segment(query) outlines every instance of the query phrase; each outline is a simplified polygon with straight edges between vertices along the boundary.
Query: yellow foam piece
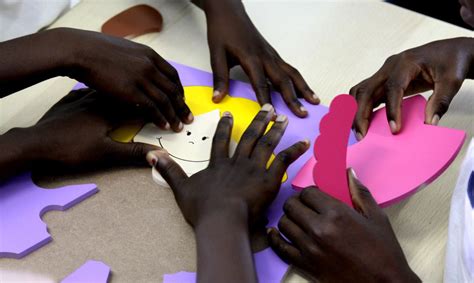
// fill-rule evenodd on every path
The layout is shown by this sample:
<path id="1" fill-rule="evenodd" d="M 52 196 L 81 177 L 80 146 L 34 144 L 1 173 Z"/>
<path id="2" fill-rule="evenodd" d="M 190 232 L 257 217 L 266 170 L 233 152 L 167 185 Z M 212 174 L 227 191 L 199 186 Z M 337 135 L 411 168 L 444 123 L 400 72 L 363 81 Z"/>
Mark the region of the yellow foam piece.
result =
<path id="1" fill-rule="evenodd" d="M 232 134 L 232 139 L 238 142 L 245 131 L 261 108 L 257 102 L 248 99 L 235 97 L 227 96 L 218 104 L 212 102 L 213 89 L 211 87 L 203 86 L 193 86 L 189 87 L 184 87 L 185 99 L 186 103 L 194 115 L 199 115 L 218 109 L 221 115 L 226 111 L 231 112 L 233 116 L 234 122 Z M 117 141 L 126 143 L 132 141 L 134 137 L 140 130 L 143 125 L 131 124 L 127 124 L 111 133 L 110 136 Z M 267 165 L 267 169 L 275 157 L 273 153 Z M 284 183 L 287 179 L 286 173 L 282 181 Z M 272 123 L 267 126 L 267 130 L 270 128 Z"/>

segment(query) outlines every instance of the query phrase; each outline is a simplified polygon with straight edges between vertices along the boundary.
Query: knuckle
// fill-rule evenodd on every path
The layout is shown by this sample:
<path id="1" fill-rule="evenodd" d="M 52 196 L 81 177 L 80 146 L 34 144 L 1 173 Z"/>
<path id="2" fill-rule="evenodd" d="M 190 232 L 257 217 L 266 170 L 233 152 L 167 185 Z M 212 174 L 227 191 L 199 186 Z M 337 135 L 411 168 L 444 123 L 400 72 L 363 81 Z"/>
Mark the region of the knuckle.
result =
<path id="1" fill-rule="evenodd" d="M 442 96 L 438 99 L 437 104 L 438 102 L 438 111 L 442 113 L 440 114 L 443 114 L 447 112 L 449 108 L 451 100 L 448 96 Z"/>
<path id="2" fill-rule="evenodd" d="M 259 137 L 260 136 L 258 132 L 256 130 L 252 129 L 249 129 L 245 132 L 244 137 L 246 139 L 254 139 Z"/>
<path id="3" fill-rule="evenodd" d="M 259 141 L 260 148 L 261 147 L 267 148 L 271 148 L 273 147 L 275 143 L 272 138 L 268 137 L 269 136 L 266 136 L 262 137 Z"/>
<path id="4" fill-rule="evenodd" d="M 290 197 L 284 204 L 283 209 L 285 213 L 290 213 L 294 211 L 294 208 L 297 202 L 297 199 L 294 197 Z"/>
<path id="5" fill-rule="evenodd" d="M 311 199 L 314 192 L 312 191 L 315 189 L 311 188 L 305 188 L 300 194 L 300 198 L 305 200 L 309 200 Z"/>
<path id="6" fill-rule="evenodd" d="M 284 152 L 280 152 L 277 156 L 276 159 L 281 162 L 285 164 L 287 164 L 291 162 L 291 154 L 289 152 L 285 151 Z"/>

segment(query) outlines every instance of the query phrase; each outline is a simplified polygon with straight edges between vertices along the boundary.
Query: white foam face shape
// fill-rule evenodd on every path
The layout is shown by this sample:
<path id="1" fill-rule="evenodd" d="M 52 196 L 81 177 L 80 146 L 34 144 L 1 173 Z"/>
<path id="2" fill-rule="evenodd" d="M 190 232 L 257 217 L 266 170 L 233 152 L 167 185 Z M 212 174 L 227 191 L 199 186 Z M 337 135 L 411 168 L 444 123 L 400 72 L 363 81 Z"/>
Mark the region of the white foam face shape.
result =
<path id="1" fill-rule="evenodd" d="M 220 118 L 219 110 L 215 110 L 204 114 L 196 116 L 192 124 L 185 125 L 182 131 L 178 133 L 170 131 L 164 131 L 152 124 L 146 124 L 133 140 L 139 142 L 151 144 L 158 146 L 166 150 L 174 161 L 178 163 L 185 172 L 190 176 L 204 169 L 208 166 L 209 162 L 212 144 L 212 140 Z M 161 186 L 170 187 L 153 167 L 152 175 L 154 180 Z M 235 143 L 231 143 L 231 153 L 235 148 Z"/>

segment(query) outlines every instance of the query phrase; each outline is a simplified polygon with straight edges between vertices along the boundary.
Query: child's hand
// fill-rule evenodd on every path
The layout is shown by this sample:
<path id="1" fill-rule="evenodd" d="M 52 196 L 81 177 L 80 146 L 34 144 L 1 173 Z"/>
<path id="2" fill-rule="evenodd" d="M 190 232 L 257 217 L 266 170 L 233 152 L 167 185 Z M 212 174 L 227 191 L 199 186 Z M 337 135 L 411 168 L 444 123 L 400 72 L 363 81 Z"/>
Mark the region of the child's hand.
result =
<path id="1" fill-rule="evenodd" d="M 269 80 L 277 90 L 281 92 L 283 99 L 293 113 L 300 117 L 306 117 L 307 111 L 296 97 L 302 97 L 307 101 L 314 104 L 319 104 L 319 99 L 310 88 L 298 71 L 283 60 L 275 50 L 264 38 L 255 27 L 246 13 L 240 0 L 235 1 L 206 1 L 214 3 L 205 5 L 207 18 L 208 40 L 211 58 L 211 64 L 214 76 L 214 102 L 220 102 L 228 92 L 229 82 L 229 69 L 236 65 L 240 65 L 247 74 L 256 93 L 257 99 L 260 104 L 271 103 Z"/>
<path id="2" fill-rule="evenodd" d="M 474 69 L 471 65 L 474 59 L 474 39 L 468 38 L 456 38 L 447 40 L 437 41 L 402 52 L 387 59 L 383 66 L 374 75 L 355 86 L 350 90 L 350 94 L 356 98 L 359 106 L 354 125 L 359 140 L 366 135 L 373 109 L 383 102 L 387 104 L 387 117 L 392 133 L 398 133 L 401 128 L 401 109 L 402 97 L 429 90 L 434 90 L 426 106 L 425 123 L 436 125 L 441 117 L 448 109 L 450 103 L 466 78 L 474 78 Z"/>
<path id="3" fill-rule="evenodd" d="M 421 282 L 410 269 L 388 219 L 382 210 L 377 204 L 368 190 L 350 172 L 348 176 L 354 209 L 322 192 L 314 187 L 307 188 L 298 195 L 287 200 L 284 206 L 285 215 L 280 219 L 279 226 L 280 233 L 273 228 L 269 233 L 269 240 L 272 247 L 285 261 L 298 267 L 318 282 Z"/>
<path id="4" fill-rule="evenodd" d="M 94 32 L 71 29 L 60 29 L 58 32 L 61 37 L 62 45 L 66 50 L 67 60 L 72 68 L 68 75 L 88 85 L 103 94 L 114 96 L 131 105 L 138 108 L 158 126 L 162 128 L 169 128 L 179 132 L 183 127 L 181 122 L 190 123 L 194 119 L 184 100 L 184 92 L 177 71 L 151 48 L 128 40 Z"/>
<path id="5" fill-rule="evenodd" d="M 273 107 L 266 103 L 243 135 L 233 156 L 229 158 L 229 146 L 233 122 L 233 118 L 229 113 L 225 113 L 219 123 L 214 137 L 209 166 L 205 170 L 201 171 L 190 177 L 163 151 L 154 152 L 147 157 L 152 164 L 156 163 L 156 168 L 168 183 L 173 191 L 178 204 L 186 220 L 194 227 L 203 220 L 218 214 L 229 213 L 243 218 L 251 226 L 259 219 L 276 196 L 280 187 L 282 178 L 288 166 L 309 148 L 309 141 L 299 142 L 278 154 L 268 170 L 266 166 L 273 151 L 278 144 L 288 124 L 287 116 L 279 116 L 270 130 L 265 135 L 264 133 L 274 113 Z"/>
<path id="6" fill-rule="evenodd" d="M 41 162 L 45 161 L 54 165 L 70 167 L 81 165 L 130 164 L 144 164 L 146 154 L 157 147 L 150 145 L 138 143 L 122 143 L 114 141 L 107 134 L 126 120 L 141 120 L 134 109 L 107 99 L 93 90 L 83 89 L 69 93 L 48 111 L 35 126 L 26 129 L 26 139 L 35 140 L 30 153 L 30 158 Z"/>

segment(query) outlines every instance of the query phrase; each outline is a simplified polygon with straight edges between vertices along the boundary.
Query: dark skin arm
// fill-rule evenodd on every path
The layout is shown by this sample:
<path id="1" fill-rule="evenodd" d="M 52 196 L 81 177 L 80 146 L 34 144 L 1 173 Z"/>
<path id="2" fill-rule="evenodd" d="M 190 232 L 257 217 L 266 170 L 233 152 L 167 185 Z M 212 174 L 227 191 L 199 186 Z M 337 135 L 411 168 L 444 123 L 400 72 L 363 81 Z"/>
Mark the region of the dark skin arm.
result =
<path id="1" fill-rule="evenodd" d="M 229 158 L 229 146 L 233 120 L 229 112 L 221 118 L 214 137 L 209 167 L 190 177 L 162 150 L 150 153 L 147 158 L 156 168 L 172 188 L 177 202 L 186 220 L 195 229 L 198 257 L 198 282 L 257 282 L 249 238 L 249 231 L 254 229 L 277 194 L 286 168 L 309 148 L 309 141 L 299 142 L 278 154 L 268 169 L 266 165 L 273 151 L 278 144 L 288 124 L 288 119 L 284 116 L 278 116 L 271 129 L 265 135 L 265 130 L 274 114 L 273 107 L 266 103 L 243 135 L 234 155 Z"/>
<path id="2" fill-rule="evenodd" d="M 285 102 L 293 113 L 299 117 L 307 117 L 307 111 L 297 98 L 302 98 L 313 104 L 318 104 L 320 100 L 305 81 L 300 73 L 293 67 L 284 61 L 273 47 L 267 42 L 254 25 L 247 14 L 241 0 L 194 0 L 193 2 L 204 10 L 207 19 L 208 39 L 212 68 L 214 76 L 214 91 L 213 102 L 220 102 L 229 91 L 229 69 L 240 64 L 249 77 L 258 101 L 262 105 L 266 103 L 271 103 L 270 88 L 268 81 L 280 92 Z"/>
<path id="3" fill-rule="evenodd" d="M 369 191 L 358 181 L 353 172 L 348 173 L 351 196 L 354 209 L 322 192 L 314 187 L 307 188 L 299 194 L 287 200 L 284 206 L 285 214 L 280 220 L 278 225 L 280 232 L 273 228 L 269 232 L 269 240 L 270 244 L 277 254 L 289 263 L 294 265 L 314 281 L 323 282 L 421 282 L 414 272 L 410 269 L 388 219 L 384 212 L 377 204 Z"/>
<path id="4" fill-rule="evenodd" d="M 171 128 L 175 131 L 180 131 L 183 126 L 182 122 L 189 123 L 193 120 L 193 116 L 184 102 L 184 93 L 176 70 L 149 47 L 124 39 L 110 36 L 95 32 L 64 28 L 59 28 L 45 31 L 0 43 L 0 98 L 47 79 L 58 76 L 67 76 L 82 82 L 106 96 L 111 96 L 134 107 L 140 108 L 143 113 L 158 126 L 165 129 Z"/>
<path id="5" fill-rule="evenodd" d="M 71 92 L 49 110 L 36 125 L 28 128 L 15 128 L 0 136 L 0 147 L 3 151 L 0 155 L 0 181 L 26 170 L 30 170 L 36 166 L 44 167 L 48 166 L 66 168 L 90 167 L 95 166 L 105 166 L 113 164 L 130 165 L 146 165 L 145 158 L 149 151 L 156 150 L 155 146 L 138 143 L 121 143 L 114 141 L 107 134 L 126 121 L 142 121 L 135 108 L 130 109 L 127 104 L 118 102 L 114 103 L 89 88 Z"/>
<path id="6" fill-rule="evenodd" d="M 354 125 L 359 141 L 366 135 L 373 109 L 382 103 L 386 103 L 387 111 L 387 119 L 393 134 L 399 133 L 402 123 L 401 110 L 401 105 L 403 97 L 430 90 L 434 90 L 428 101 L 425 113 L 425 123 L 434 125 L 438 124 L 439 120 L 447 111 L 452 100 L 461 87 L 465 79 L 474 79 L 474 38 L 454 38 L 432 42 L 422 46 L 407 50 L 399 54 L 391 56 L 375 74 L 352 88 L 349 93 L 356 98 L 359 106 Z"/>

